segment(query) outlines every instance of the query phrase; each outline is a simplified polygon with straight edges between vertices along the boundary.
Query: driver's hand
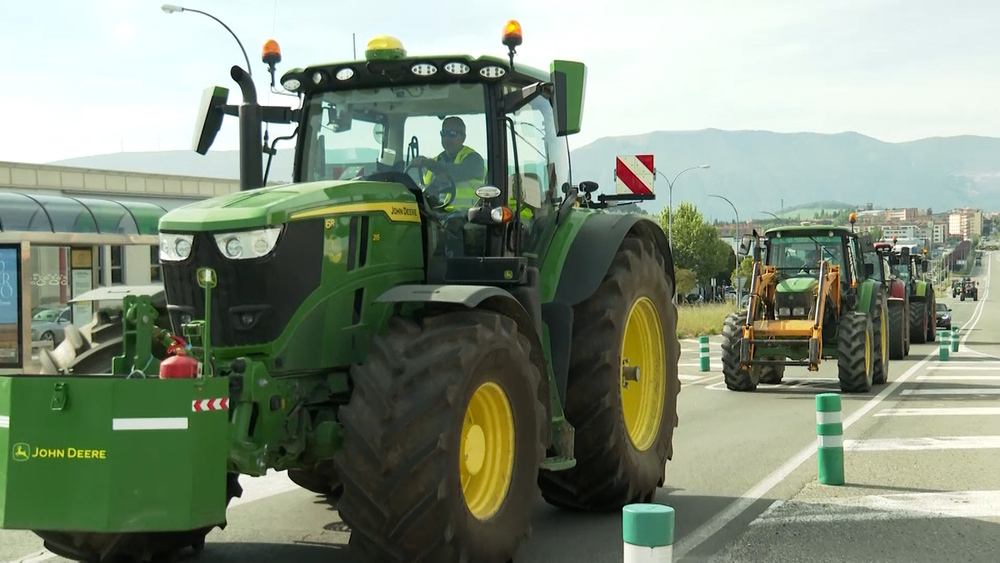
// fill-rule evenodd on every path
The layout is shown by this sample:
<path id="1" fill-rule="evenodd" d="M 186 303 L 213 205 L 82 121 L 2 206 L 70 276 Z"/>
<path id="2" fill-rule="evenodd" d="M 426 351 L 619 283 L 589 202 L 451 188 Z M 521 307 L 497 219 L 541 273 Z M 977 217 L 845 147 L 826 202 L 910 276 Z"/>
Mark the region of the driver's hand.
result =
<path id="1" fill-rule="evenodd" d="M 416 156 L 411 162 L 411 166 L 418 167 L 425 167 L 430 160 L 426 157 L 422 156 Z"/>

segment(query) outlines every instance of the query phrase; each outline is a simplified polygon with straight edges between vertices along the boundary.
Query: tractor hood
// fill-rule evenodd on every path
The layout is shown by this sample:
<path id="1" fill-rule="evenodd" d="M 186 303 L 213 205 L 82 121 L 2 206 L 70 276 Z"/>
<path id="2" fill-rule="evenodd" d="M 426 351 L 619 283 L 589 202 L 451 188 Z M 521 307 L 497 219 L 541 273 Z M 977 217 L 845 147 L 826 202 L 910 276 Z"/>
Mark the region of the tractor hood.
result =
<path id="1" fill-rule="evenodd" d="M 776 293 L 811 293 L 815 291 L 819 283 L 815 277 L 797 277 L 783 280 L 777 284 Z"/>
<path id="2" fill-rule="evenodd" d="M 292 220 L 332 214 L 337 206 L 345 211 L 380 210 L 392 215 L 399 214 L 414 217 L 418 215 L 414 196 L 406 187 L 397 183 L 352 180 L 348 181 L 322 181 L 274 186 L 239 192 L 200 201 L 170 211 L 160 218 L 159 227 L 160 232 L 199 232 L 243 230 L 281 225 Z"/>

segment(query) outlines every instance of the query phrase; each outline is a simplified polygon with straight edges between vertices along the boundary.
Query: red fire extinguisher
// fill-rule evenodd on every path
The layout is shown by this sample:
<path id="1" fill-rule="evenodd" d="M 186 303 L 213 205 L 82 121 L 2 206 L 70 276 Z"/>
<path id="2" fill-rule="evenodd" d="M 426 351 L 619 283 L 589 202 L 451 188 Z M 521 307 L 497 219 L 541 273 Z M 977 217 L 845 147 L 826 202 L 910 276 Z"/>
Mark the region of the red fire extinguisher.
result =
<path id="1" fill-rule="evenodd" d="M 200 371 L 200 362 L 195 358 L 186 355 L 184 351 L 186 347 L 186 341 L 176 336 L 172 335 L 170 337 L 176 342 L 167 349 L 168 355 L 173 354 L 160 363 L 159 379 L 174 379 L 197 378 Z"/>

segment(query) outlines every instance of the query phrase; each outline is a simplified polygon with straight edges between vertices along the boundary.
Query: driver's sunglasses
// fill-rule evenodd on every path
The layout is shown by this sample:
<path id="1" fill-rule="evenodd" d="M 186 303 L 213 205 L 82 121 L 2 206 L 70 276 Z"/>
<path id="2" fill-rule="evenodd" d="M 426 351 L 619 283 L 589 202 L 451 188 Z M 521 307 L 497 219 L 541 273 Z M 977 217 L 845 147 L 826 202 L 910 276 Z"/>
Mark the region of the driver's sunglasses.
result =
<path id="1" fill-rule="evenodd" d="M 453 137 L 451 138 L 457 137 L 461 135 L 461 132 L 456 130 L 442 130 L 440 133 L 442 137 Z"/>

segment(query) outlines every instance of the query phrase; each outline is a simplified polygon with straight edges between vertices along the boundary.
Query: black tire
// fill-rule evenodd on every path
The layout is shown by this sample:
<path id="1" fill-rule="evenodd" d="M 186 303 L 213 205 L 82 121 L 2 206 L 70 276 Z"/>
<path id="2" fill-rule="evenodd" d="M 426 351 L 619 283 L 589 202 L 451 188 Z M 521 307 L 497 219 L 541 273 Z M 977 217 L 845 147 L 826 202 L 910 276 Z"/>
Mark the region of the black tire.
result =
<path id="1" fill-rule="evenodd" d="M 760 374 L 758 383 L 769 384 L 778 384 L 782 381 L 786 365 L 760 365 Z M 769 360 L 784 360 L 784 357 L 768 357 Z"/>
<path id="2" fill-rule="evenodd" d="M 890 358 L 889 353 L 889 342 L 890 338 L 889 321 L 885 291 L 878 287 L 876 302 L 871 313 L 873 328 L 872 373 L 873 384 L 883 384 L 887 382 L 888 378 Z"/>
<path id="3" fill-rule="evenodd" d="M 727 316 L 723 327 L 722 356 L 722 361 L 724 380 L 728 389 L 735 391 L 747 392 L 756 390 L 759 382 L 760 370 L 755 369 L 747 370 L 742 368 L 741 357 L 742 327 L 745 321 L 745 316 L 735 313 Z"/>
<path id="4" fill-rule="evenodd" d="M 677 421 L 676 401 L 680 388 L 678 368 L 680 345 L 677 335 L 677 311 L 671 300 L 672 281 L 664 275 L 664 260 L 651 241 L 629 237 L 624 240 L 601 285 L 591 297 L 575 306 L 572 345 L 565 408 L 566 419 L 575 429 L 574 454 L 576 466 L 560 472 L 541 470 L 539 481 L 543 497 L 551 505 L 567 509 L 597 511 L 619 511 L 626 503 L 651 502 L 665 478 L 665 464 L 673 457 L 672 440 Z M 649 434 L 642 437 L 638 447 L 630 437 L 623 400 L 623 363 L 628 358 L 636 366 L 636 359 L 625 355 L 623 339 L 633 306 L 641 302 L 653 308 L 646 311 L 659 321 L 660 338 L 652 338 L 662 346 L 662 358 L 650 358 L 651 367 L 638 360 L 640 379 L 645 372 L 662 374 L 663 404 L 659 412 L 649 411 L 660 420 L 650 423 Z"/>
<path id="5" fill-rule="evenodd" d="M 189 548 L 196 553 L 200 553 L 205 547 L 205 537 L 217 526 L 211 526 L 189 531 L 166 532 L 103 533 L 34 531 L 36 535 L 43 539 L 44 548 L 61 557 L 75 561 L 96 562 L 113 561 L 117 563 L 172 561 L 177 559 L 182 551 Z M 241 497 L 243 491 L 238 479 L 239 474 L 227 473 L 227 507 L 233 498 Z M 221 529 L 226 529 L 226 521 L 216 525 Z"/>
<path id="6" fill-rule="evenodd" d="M 849 393 L 869 392 L 872 388 L 872 367 L 875 348 L 873 334 L 874 332 L 871 319 L 867 314 L 855 311 L 845 313 L 841 318 L 838 330 L 838 377 L 842 392 Z"/>
<path id="7" fill-rule="evenodd" d="M 340 498 L 343 491 L 343 485 L 334 469 L 332 460 L 324 460 L 313 467 L 306 469 L 289 469 L 287 472 L 289 479 L 299 486 L 314 493 L 334 499 Z"/>
<path id="8" fill-rule="evenodd" d="M 911 343 L 927 343 L 926 310 L 925 312 L 926 302 L 922 300 L 916 301 L 912 300 L 909 302 L 910 334 L 910 339 Z"/>
<path id="9" fill-rule="evenodd" d="M 374 338 L 365 364 L 352 367 L 353 393 L 349 404 L 339 410 L 344 432 L 344 446 L 334 458 L 334 467 L 344 486 L 337 509 L 351 531 L 349 546 L 364 561 L 427 562 L 477 561 L 502 563 L 511 560 L 530 533 L 531 510 L 538 497 L 537 474 L 545 454 L 543 439 L 549 428 L 540 394 L 541 372 L 530 359 L 531 344 L 509 317 L 481 310 L 465 310 L 430 316 L 418 321 L 400 317 L 391 318 L 386 336 Z M 512 466 L 505 470 L 510 477 L 508 490 L 495 514 L 478 519 L 465 502 L 462 481 L 462 431 L 468 403 L 483 383 L 505 393 L 513 427 Z M 484 459 L 480 467 L 496 467 L 497 459 Z"/>
<path id="10" fill-rule="evenodd" d="M 900 301 L 889 301 L 888 306 L 889 342 L 889 357 L 894 360 L 899 360 L 904 359 L 907 353 L 906 344 L 906 339 L 908 328 L 905 323 L 906 319 L 905 317 L 904 302 Z"/>
<path id="11" fill-rule="evenodd" d="M 936 341 L 937 332 L 936 329 L 936 297 L 933 291 L 933 287 L 928 284 L 927 293 L 925 300 L 925 313 L 927 317 L 926 331 L 927 329 L 926 341 L 932 343 Z"/>

